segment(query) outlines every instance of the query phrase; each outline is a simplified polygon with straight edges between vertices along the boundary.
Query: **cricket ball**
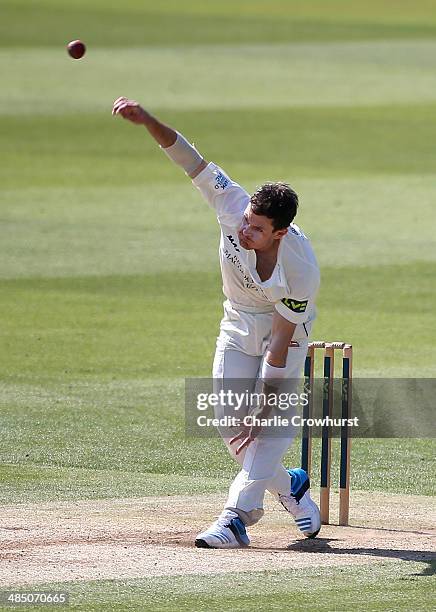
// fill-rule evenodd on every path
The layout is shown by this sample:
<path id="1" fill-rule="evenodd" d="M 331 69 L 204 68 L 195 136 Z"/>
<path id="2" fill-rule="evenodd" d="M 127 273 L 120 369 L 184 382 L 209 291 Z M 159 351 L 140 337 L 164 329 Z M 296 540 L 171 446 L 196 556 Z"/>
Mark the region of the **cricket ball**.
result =
<path id="1" fill-rule="evenodd" d="M 67 46 L 67 50 L 70 56 L 74 59 L 79 59 L 83 57 L 85 53 L 86 49 L 85 45 L 82 41 L 78 40 L 72 40 Z"/>

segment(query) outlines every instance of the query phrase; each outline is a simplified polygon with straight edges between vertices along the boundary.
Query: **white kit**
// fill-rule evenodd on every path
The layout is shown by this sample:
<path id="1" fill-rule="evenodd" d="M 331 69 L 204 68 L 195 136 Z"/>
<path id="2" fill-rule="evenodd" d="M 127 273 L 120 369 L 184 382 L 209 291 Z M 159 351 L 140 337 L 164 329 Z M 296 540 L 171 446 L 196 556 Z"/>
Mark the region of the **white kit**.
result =
<path id="1" fill-rule="evenodd" d="M 253 380 L 253 390 L 262 364 L 262 360 L 270 339 L 273 311 L 277 310 L 283 317 L 297 325 L 293 338 L 293 346 L 289 348 L 286 368 L 286 378 L 299 379 L 303 367 L 312 323 L 315 317 L 315 299 L 319 285 L 319 268 L 309 241 L 296 224 L 291 224 L 286 235 L 281 239 L 275 268 L 270 278 L 262 283 L 256 270 L 256 253 L 252 250 L 246 250 L 239 244 L 238 233 L 250 196 L 243 188 L 233 181 L 215 164 L 211 163 L 192 181 L 215 211 L 221 228 L 219 253 L 223 282 L 223 291 L 226 297 L 213 368 L 213 375 L 216 386 L 226 379 L 236 378 Z M 289 493 L 291 478 L 280 462 L 295 436 L 294 428 L 290 427 L 276 437 L 267 435 L 263 432 L 237 457 L 227 438 L 223 438 L 231 454 L 241 465 L 241 469 L 231 486 L 226 508 L 237 511 L 247 526 L 257 522 L 263 514 L 263 500 L 266 489 L 276 496 Z M 220 416 L 220 406 L 215 412 Z"/>

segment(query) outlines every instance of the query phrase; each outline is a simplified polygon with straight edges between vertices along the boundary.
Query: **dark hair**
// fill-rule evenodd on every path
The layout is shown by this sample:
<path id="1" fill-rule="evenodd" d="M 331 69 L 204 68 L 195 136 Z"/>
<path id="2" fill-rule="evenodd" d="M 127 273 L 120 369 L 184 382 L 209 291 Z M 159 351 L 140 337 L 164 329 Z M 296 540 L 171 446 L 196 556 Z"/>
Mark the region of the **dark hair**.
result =
<path id="1" fill-rule="evenodd" d="M 296 215 L 298 207 L 298 196 L 294 190 L 287 184 L 282 182 L 268 182 L 261 186 L 250 198 L 251 205 L 251 209 L 254 214 L 263 215 L 272 220 L 274 231 L 286 228 L 290 225 Z"/>

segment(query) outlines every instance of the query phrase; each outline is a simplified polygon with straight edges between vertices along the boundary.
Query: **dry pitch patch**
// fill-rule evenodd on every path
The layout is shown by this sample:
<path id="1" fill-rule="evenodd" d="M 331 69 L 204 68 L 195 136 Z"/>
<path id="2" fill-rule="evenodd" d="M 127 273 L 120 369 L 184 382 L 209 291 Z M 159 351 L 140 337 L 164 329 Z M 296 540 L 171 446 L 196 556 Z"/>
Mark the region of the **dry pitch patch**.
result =
<path id="1" fill-rule="evenodd" d="M 290 516 L 269 498 L 265 518 L 250 530 L 252 544 L 249 549 L 228 551 L 220 550 L 195 549 L 192 542 L 197 532 L 209 524 L 220 511 L 225 496 L 136 498 L 5 506 L 0 510 L 0 585 L 5 586 L 33 584 L 42 582 L 134 578 L 169 575 L 206 574 L 260 570 L 362 564 L 385 560 L 430 561 L 436 557 L 434 498 L 419 496 L 405 496 L 355 492 L 352 496 L 351 527 L 324 526 L 317 540 L 307 540 L 297 531 Z M 337 496 L 333 495 L 333 517 L 337 516 Z"/>

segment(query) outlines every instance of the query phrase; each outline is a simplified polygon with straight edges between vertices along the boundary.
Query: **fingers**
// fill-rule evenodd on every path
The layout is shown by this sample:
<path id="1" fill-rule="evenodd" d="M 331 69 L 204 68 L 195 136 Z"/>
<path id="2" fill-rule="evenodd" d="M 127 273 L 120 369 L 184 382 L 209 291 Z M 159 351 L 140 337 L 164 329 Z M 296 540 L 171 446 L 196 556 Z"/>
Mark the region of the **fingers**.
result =
<path id="1" fill-rule="evenodd" d="M 121 96 L 114 101 L 113 106 L 115 109 L 115 106 L 122 102 L 128 101 L 127 100 L 127 98 L 123 96 Z"/>
<path id="2" fill-rule="evenodd" d="M 114 101 L 112 111 L 112 115 L 114 115 L 118 114 L 120 107 L 126 103 L 127 102 L 127 98 L 123 97 L 119 97 Z"/>
<path id="3" fill-rule="evenodd" d="M 246 431 L 241 431 L 241 432 L 232 438 L 230 439 L 229 444 L 231 445 L 238 441 L 243 440 L 242 442 L 237 448 L 235 452 L 236 455 L 239 455 L 245 447 L 246 448 L 254 439 L 254 437 Z"/>
<path id="4" fill-rule="evenodd" d="M 247 435 L 246 432 L 242 431 L 241 432 L 232 438 L 230 439 L 229 444 L 231 445 L 239 440 L 243 438 Z"/>
<path id="5" fill-rule="evenodd" d="M 119 97 L 114 101 L 114 105 L 122 101 L 126 101 L 128 98 L 124 96 L 120 96 L 122 97 Z"/>
<path id="6" fill-rule="evenodd" d="M 231 445 L 238 441 L 243 440 L 241 444 L 236 448 L 235 454 L 238 455 L 256 439 L 262 429 L 260 425 L 255 427 L 253 425 L 247 432 L 247 429 L 243 430 L 232 438 L 230 439 L 229 444 Z"/>
<path id="7" fill-rule="evenodd" d="M 236 449 L 235 454 L 238 455 L 247 447 L 249 446 L 249 445 L 253 440 L 254 439 L 250 436 L 247 436 L 244 441 L 240 444 L 238 448 Z"/>
<path id="8" fill-rule="evenodd" d="M 139 104 L 134 100 L 127 99 L 126 97 L 120 97 L 115 100 L 113 105 L 112 114 L 113 115 L 121 114 L 123 117 L 128 118 L 133 116 L 137 114 L 137 109 L 139 108 Z"/>

